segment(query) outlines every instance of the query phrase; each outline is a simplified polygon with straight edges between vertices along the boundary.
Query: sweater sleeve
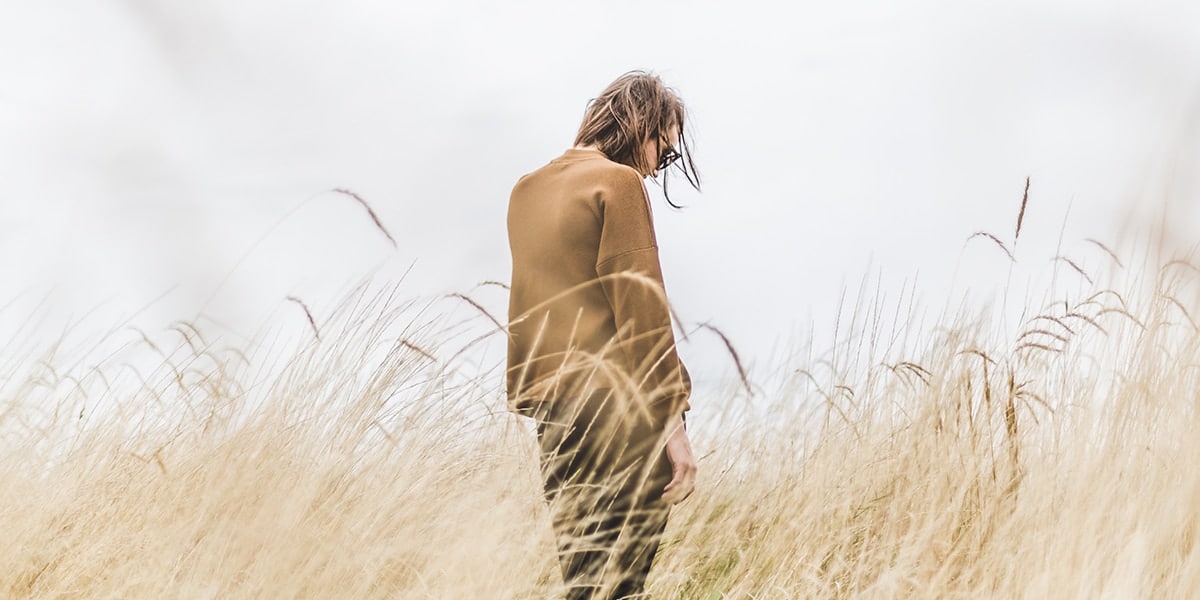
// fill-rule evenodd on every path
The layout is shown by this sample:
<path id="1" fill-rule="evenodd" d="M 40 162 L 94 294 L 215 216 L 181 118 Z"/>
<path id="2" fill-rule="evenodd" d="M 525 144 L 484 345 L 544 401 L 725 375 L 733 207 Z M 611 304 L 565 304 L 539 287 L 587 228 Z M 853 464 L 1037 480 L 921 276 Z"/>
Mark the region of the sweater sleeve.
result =
<path id="1" fill-rule="evenodd" d="M 640 177 L 630 169 L 621 173 L 601 196 L 601 237 L 596 269 L 613 312 L 619 344 L 628 374 L 636 381 L 649 399 L 651 414 L 664 421 L 672 414 L 688 410 L 691 387 L 690 378 L 676 351 L 669 306 L 667 302 L 647 193 Z"/>

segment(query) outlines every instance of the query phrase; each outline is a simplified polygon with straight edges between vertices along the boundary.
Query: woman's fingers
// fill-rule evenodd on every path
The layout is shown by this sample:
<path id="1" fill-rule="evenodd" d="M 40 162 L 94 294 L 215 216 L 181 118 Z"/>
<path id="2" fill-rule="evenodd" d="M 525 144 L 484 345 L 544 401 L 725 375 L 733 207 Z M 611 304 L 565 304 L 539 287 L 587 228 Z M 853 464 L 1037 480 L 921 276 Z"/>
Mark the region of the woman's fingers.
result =
<path id="1" fill-rule="evenodd" d="M 678 468 L 673 469 L 673 478 L 664 488 L 662 499 L 669 504 L 677 504 L 689 497 L 694 490 L 695 484 L 695 476 L 696 470 L 694 466 Z"/>
<path id="2" fill-rule="evenodd" d="M 666 446 L 666 451 L 672 467 L 672 480 L 663 488 L 663 500 L 671 504 L 677 504 L 687 498 L 694 490 L 697 465 L 680 415 L 676 415 L 668 425 L 669 435 Z"/>

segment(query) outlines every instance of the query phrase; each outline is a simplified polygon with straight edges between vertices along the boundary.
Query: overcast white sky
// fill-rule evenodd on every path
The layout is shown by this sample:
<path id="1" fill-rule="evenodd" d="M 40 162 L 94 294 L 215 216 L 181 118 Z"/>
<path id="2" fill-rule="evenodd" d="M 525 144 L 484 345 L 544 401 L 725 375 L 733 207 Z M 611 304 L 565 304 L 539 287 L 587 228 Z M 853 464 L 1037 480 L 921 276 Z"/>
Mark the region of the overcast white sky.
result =
<path id="1" fill-rule="evenodd" d="M 4 4 L 0 11 L 0 302 L 0 320 L 12 326 L 44 298 L 45 328 L 96 308 L 102 325 L 152 303 L 138 318 L 150 328 L 203 314 L 211 330 L 247 335 L 290 294 L 303 297 L 319 312 L 368 274 L 385 283 L 412 268 L 404 287 L 415 297 L 469 290 L 483 280 L 508 280 L 509 268 L 504 218 L 510 185 L 569 146 L 586 101 L 628 68 L 652 68 L 679 90 L 690 108 L 704 193 L 672 187 L 687 209 L 673 212 L 652 192 L 669 292 L 685 323 L 711 322 L 724 329 L 750 362 L 766 359 L 773 344 L 828 331 L 843 287 L 877 275 L 889 299 L 916 280 L 922 302 L 937 309 L 964 291 L 1005 283 L 1010 266 L 992 247 L 965 239 L 980 229 L 1010 241 L 1025 176 L 1034 181 L 1019 249 L 1017 280 L 1045 272 L 1058 247 L 1089 269 L 1107 261 L 1085 237 L 1120 247 L 1123 234 L 1170 202 L 1177 239 L 1183 246 L 1200 239 L 1196 163 L 1200 134 L 1200 6 L 1191 2 L 794 2 L 341 2 L 112 0 Z M 699 340 L 680 349 L 699 379 L 722 364 L 715 341 Z M 399 243 L 394 249 L 353 202 L 326 190 L 349 187 L 371 203 Z M 476 291 L 481 302 L 503 315 L 505 296 L 494 288 Z"/>

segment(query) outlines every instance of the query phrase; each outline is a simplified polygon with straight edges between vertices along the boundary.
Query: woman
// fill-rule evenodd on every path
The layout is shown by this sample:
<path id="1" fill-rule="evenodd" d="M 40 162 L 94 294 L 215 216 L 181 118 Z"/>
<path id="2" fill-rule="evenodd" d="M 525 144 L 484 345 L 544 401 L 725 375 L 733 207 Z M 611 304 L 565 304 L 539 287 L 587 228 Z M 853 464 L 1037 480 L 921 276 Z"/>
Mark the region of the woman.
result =
<path id="1" fill-rule="evenodd" d="M 683 102 L 656 76 L 638 70 L 619 77 L 588 105 L 573 148 L 517 182 L 509 201 L 508 230 L 513 262 L 509 315 L 507 390 L 511 410 L 536 419 L 545 494 L 549 504 L 568 598 L 640 598 L 671 505 L 682 501 L 693 491 L 696 467 L 682 418 L 689 406 L 690 380 L 676 353 L 669 306 L 664 291 L 649 199 L 643 180 L 676 165 L 695 188 L 700 189 L 685 135 Z"/>

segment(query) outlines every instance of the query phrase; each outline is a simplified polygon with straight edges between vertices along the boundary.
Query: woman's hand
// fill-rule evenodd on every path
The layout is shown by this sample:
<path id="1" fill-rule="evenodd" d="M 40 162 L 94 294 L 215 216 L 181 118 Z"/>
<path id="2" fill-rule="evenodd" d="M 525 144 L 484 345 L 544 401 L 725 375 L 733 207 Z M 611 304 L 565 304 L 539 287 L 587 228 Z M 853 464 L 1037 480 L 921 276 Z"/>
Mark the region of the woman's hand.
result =
<path id="1" fill-rule="evenodd" d="M 667 423 L 668 438 L 666 446 L 667 455 L 672 465 L 673 476 L 671 481 L 664 487 L 662 500 L 670 504 L 678 504 L 687 498 L 694 491 L 697 466 L 683 422 L 681 414 L 677 414 Z"/>

